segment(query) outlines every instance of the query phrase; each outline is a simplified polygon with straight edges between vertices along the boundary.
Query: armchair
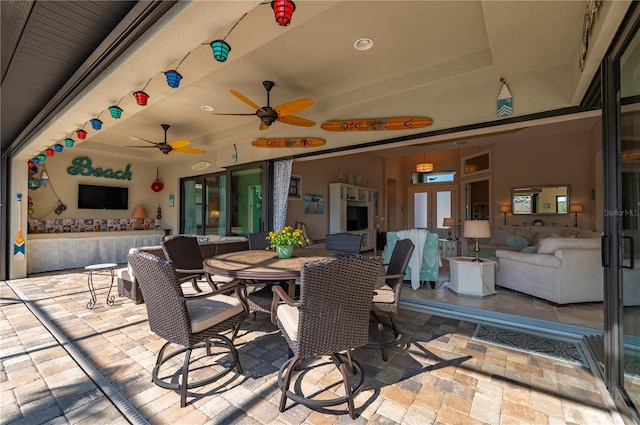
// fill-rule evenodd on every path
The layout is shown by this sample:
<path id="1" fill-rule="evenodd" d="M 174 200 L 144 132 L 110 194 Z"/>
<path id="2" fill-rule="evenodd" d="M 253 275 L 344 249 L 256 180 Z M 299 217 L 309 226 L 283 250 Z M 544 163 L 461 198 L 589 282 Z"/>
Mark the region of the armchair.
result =
<path id="1" fill-rule="evenodd" d="M 382 258 L 355 254 L 345 255 L 304 263 L 301 269 L 301 293 L 299 302 L 293 302 L 283 289 L 277 286 L 273 288 L 274 296 L 271 312 L 272 322 L 278 326 L 294 355 L 282 365 L 278 374 L 278 384 L 281 390 L 280 412 L 285 411 L 287 397 L 300 404 L 316 407 L 331 406 L 347 402 L 351 419 L 355 419 L 354 395 L 360 390 L 364 381 L 364 372 L 359 363 L 351 358 L 351 349 L 367 345 L 369 337 L 369 315 L 374 285 L 382 267 Z M 345 395 L 330 400 L 305 397 L 294 390 L 289 390 L 293 372 L 302 369 L 302 359 L 329 355 L 342 376 Z M 350 374 L 354 378 L 359 375 L 359 382 L 352 386 Z M 298 376 L 301 381 L 306 374 L 303 370 Z M 346 356 L 339 353 L 346 350 Z M 297 384 L 293 388 L 299 388 Z"/>
<path id="2" fill-rule="evenodd" d="M 394 248 L 398 240 L 403 239 L 410 239 L 413 243 L 415 247 L 405 274 L 404 280 L 410 280 L 413 289 L 419 289 L 421 282 L 431 281 L 431 288 L 435 287 L 435 283 L 438 279 L 439 271 L 439 267 L 442 265 L 440 256 L 438 243 L 439 237 L 437 233 L 429 232 L 424 229 L 411 229 L 395 232 L 387 232 L 387 243 L 382 254 L 386 264 L 389 262 Z"/>
<path id="3" fill-rule="evenodd" d="M 152 373 L 152 381 L 160 387 L 180 391 L 181 407 L 186 405 L 187 390 L 208 384 L 220 378 L 235 369 L 238 373 L 242 373 L 237 351 L 233 343 L 236 333 L 248 314 L 248 307 L 245 300 L 243 286 L 238 280 L 224 285 L 213 294 L 209 293 L 187 297 L 183 295 L 176 272 L 171 262 L 143 252 L 127 256 L 128 261 L 134 272 L 143 294 L 151 331 L 167 341 L 159 351 Z M 213 376 L 194 382 L 188 382 L 191 350 L 205 346 L 208 358 L 212 354 L 211 349 L 212 339 L 220 341 L 220 345 L 228 348 L 232 358 L 231 362 L 223 361 L 212 361 L 210 367 L 214 372 Z M 181 381 L 175 382 L 173 378 L 181 373 L 177 372 L 165 374 L 165 379 L 160 378 L 160 370 L 164 363 L 185 352 L 181 375 Z M 166 350 L 170 344 L 177 344 L 183 347 L 165 356 Z M 221 334 L 227 331 L 233 331 L 231 338 Z M 235 296 L 224 295 L 233 291 Z"/>

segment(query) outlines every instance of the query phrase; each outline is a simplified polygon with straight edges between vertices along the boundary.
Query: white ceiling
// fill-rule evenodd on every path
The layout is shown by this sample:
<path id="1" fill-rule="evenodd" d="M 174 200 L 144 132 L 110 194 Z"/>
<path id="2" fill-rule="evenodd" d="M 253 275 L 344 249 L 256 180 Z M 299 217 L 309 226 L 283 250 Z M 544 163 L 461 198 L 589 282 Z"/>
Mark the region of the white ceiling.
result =
<path id="1" fill-rule="evenodd" d="M 235 144 L 239 150 L 255 152 L 242 158 L 264 159 L 299 153 L 300 149 L 256 150 L 249 142 L 260 137 L 319 137 L 328 141 L 322 150 L 496 120 L 496 102 L 504 76 L 513 97 L 514 117 L 579 105 L 630 2 L 604 2 L 596 14 L 584 71 L 578 71 L 579 46 L 587 1 L 522 2 L 518 1 L 299 1 L 290 26 L 282 28 L 275 23 L 270 6 L 256 1 L 206 1 L 178 3 L 113 66 L 35 138 L 19 157 L 27 160 L 84 125 L 90 136 L 77 146 L 160 163 L 175 160 L 180 154 L 165 156 L 158 150 L 123 147 L 145 143 L 129 139 L 131 134 L 157 142 L 164 138 L 160 123 L 172 124 L 167 139 L 190 139 L 193 147 L 208 151 L 201 157 L 221 166 L 231 165 L 229 151 Z M 276 122 L 268 130 L 258 131 L 259 119 L 255 116 L 221 116 L 200 110 L 203 104 L 225 113 L 251 113 L 255 111 L 228 92 L 234 88 L 259 105 L 267 105 L 263 79 L 276 82 L 271 94 L 271 106 L 306 97 L 314 99 L 314 105 L 294 115 L 318 122 L 313 128 L 299 127 Z M 421 116 L 433 119 L 433 125 L 425 129 L 390 132 L 326 132 L 319 127 L 326 120 Z M 208 42 L 224 36 L 244 13 L 248 13 L 225 40 L 233 47 L 225 64 L 214 61 Z M 175 67 L 191 51 L 177 69 L 184 77 L 178 89 L 168 87 L 162 72 Z M 440 141 L 452 136 L 417 139 L 421 146 L 383 153 L 388 156 L 426 151 L 425 143 Z M 150 97 L 148 107 L 137 106 L 131 93 L 144 87 Z M 369 51 L 356 51 L 352 45 L 359 37 L 369 37 L 376 43 Z M 112 119 L 106 109 L 117 102 L 124 110 L 122 119 Z M 104 122 L 102 130 L 93 131 L 87 121 L 99 115 Z M 532 124 L 522 125 L 521 137 L 534 137 Z M 592 126 L 593 120 L 573 124 Z"/>

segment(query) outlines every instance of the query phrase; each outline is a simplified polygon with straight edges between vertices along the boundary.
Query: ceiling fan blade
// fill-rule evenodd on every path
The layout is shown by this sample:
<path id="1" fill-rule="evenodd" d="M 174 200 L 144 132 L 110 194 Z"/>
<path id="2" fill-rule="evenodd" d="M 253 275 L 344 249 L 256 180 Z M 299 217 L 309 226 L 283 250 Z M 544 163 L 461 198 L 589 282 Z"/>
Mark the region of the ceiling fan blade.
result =
<path id="1" fill-rule="evenodd" d="M 212 113 L 215 115 L 222 115 L 239 116 L 254 116 L 257 114 L 255 113 Z"/>
<path id="2" fill-rule="evenodd" d="M 262 109 L 261 108 L 261 107 L 239 92 L 235 90 L 231 89 L 230 91 L 231 93 L 242 101 L 250 106 L 256 110 Z"/>
<path id="3" fill-rule="evenodd" d="M 261 123 L 260 121 L 259 130 L 265 130 L 269 128 L 269 126 L 268 126 L 262 122 Z"/>
<path id="4" fill-rule="evenodd" d="M 130 146 L 125 146 L 123 147 L 134 148 L 155 148 L 158 146 L 138 146 L 128 145 Z"/>
<path id="5" fill-rule="evenodd" d="M 311 127 L 317 124 L 313 121 L 299 117 L 291 115 L 287 115 L 285 116 L 280 116 L 278 119 L 280 122 L 292 125 L 307 127 Z"/>
<path id="6" fill-rule="evenodd" d="M 309 98 L 300 99 L 282 104 L 275 107 L 274 108 L 280 116 L 284 116 L 292 114 L 307 108 L 313 105 L 313 100 Z"/>
<path id="7" fill-rule="evenodd" d="M 183 148 L 191 144 L 191 141 L 182 139 L 184 140 L 177 140 L 169 142 L 168 143 L 173 149 Z"/>
<path id="8" fill-rule="evenodd" d="M 159 143 L 154 142 L 138 137 L 139 136 L 129 135 L 130 139 L 135 140 L 142 141 L 156 145 Z"/>
<path id="9" fill-rule="evenodd" d="M 178 148 L 174 148 L 174 151 L 182 153 L 197 154 L 202 154 L 206 153 L 206 151 L 198 149 L 185 147 L 182 147 Z"/>

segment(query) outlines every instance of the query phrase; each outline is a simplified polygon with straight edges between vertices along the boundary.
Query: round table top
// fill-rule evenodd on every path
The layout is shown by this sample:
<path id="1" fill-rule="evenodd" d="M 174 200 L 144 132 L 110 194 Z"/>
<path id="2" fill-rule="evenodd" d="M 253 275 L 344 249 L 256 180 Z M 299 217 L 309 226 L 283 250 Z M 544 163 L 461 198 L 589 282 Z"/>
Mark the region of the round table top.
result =
<path id="1" fill-rule="evenodd" d="M 103 263 L 102 264 L 98 264 L 90 265 L 83 268 L 86 270 L 97 270 L 113 268 L 117 267 L 117 263 Z"/>
<path id="2" fill-rule="evenodd" d="M 256 250 L 240 251 L 222 254 L 205 260 L 203 265 L 206 272 L 212 274 L 242 279 L 277 280 L 294 279 L 300 276 L 301 264 L 308 262 L 322 259 L 339 254 L 335 251 L 318 249 L 305 248 L 294 250 L 293 257 L 285 259 L 278 258 L 274 250 Z"/>

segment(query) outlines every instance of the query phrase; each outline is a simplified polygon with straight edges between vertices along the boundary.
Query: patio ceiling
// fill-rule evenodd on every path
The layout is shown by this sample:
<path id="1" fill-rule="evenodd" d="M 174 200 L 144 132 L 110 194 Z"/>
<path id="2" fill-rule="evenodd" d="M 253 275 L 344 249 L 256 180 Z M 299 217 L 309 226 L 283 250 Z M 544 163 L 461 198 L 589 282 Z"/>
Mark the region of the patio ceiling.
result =
<path id="1" fill-rule="evenodd" d="M 496 102 L 503 76 L 513 95 L 514 117 L 576 106 L 580 103 L 630 2 L 604 2 L 597 12 L 583 72 L 578 69 L 579 49 L 586 2 L 506 2 L 484 1 L 451 2 L 335 1 L 299 1 L 290 26 L 281 27 L 275 24 L 270 6 L 256 1 L 178 2 L 58 114 L 30 134 L 23 134 L 29 124 L 26 113 L 19 117 L 11 105 L 20 105 L 21 99 L 41 107 L 53 94 L 30 89 L 40 80 L 45 88 L 58 87 L 72 68 L 80 69 L 82 55 L 57 43 L 52 46 L 56 54 L 40 57 L 26 38 L 38 30 L 52 37 L 53 29 L 38 29 L 37 25 L 23 25 L 21 33 L 4 24 L 6 7 L 3 1 L 3 44 L 2 119 L 3 123 L 2 134 L 3 151 L 23 135 L 28 145 L 17 157 L 27 159 L 83 127 L 90 133 L 78 146 L 154 162 L 175 161 L 180 155 L 165 156 L 156 150 L 124 147 L 139 144 L 128 136 L 134 135 L 157 142 L 164 138 L 160 123 L 172 124 L 167 138 L 192 140 L 191 147 L 207 150 L 206 159 L 230 166 L 226 153 L 234 145 L 246 149 L 255 138 L 318 137 L 326 139 L 325 150 L 424 132 L 425 128 L 398 132 L 326 132 L 318 124 L 335 119 L 422 116 L 433 119 L 429 132 L 496 120 Z M 276 82 L 270 98 L 272 106 L 309 96 L 315 104 L 295 115 L 317 122 L 309 128 L 276 123 L 260 132 L 256 116 L 222 116 L 203 111 L 201 105 L 212 106 L 217 113 L 251 113 L 255 111 L 228 92 L 235 88 L 260 106 L 267 104 L 262 80 Z M 36 2 L 32 14 L 37 10 L 53 24 L 70 26 L 79 31 L 73 41 L 93 47 L 127 11 L 129 3 L 115 2 L 108 9 L 99 35 L 88 26 L 72 23 Z M 214 61 L 208 42 L 224 37 L 244 13 L 248 13 L 226 39 L 232 48 L 226 63 Z M 63 72 L 50 66 L 59 79 L 45 80 L 39 73 L 27 72 L 30 66 L 46 66 L 68 56 L 76 60 Z M 168 87 L 163 72 L 176 67 L 184 77 L 178 89 Z M 150 96 L 148 107 L 137 106 L 131 92 L 144 88 Z M 374 46 L 368 51 L 356 51 L 352 45 L 360 37 L 372 38 Z M 113 120 L 105 109 L 116 103 L 125 110 L 121 119 Z M 87 121 L 98 116 L 105 122 L 101 131 L 92 130 Z M 13 45 L 13 58 L 7 72 L 5 68 L 7 50 Z M 413 150 L 422 151 L 431 140 L 422 138 Z M 26 68 L 14 67 L 20 57 L 27 57 Z M 388 157 L 408 151 L 385 152 Z M 62 2 L 85 4 L 106 2 Z"/>

